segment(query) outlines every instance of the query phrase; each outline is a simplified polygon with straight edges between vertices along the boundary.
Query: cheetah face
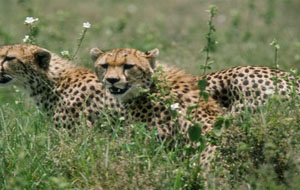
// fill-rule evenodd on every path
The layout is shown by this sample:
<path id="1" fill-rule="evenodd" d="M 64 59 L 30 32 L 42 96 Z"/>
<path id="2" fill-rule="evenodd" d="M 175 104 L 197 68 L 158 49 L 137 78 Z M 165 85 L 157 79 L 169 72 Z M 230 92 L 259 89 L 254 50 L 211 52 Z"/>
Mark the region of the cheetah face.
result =
<path id="1" fill-rule="evenodd" d="M 10 84 L 17 83 L 15 82 L 21 83 L 25 83 L 29 81 L 28 75 L 32 74 L 33 70 L 47 70 L 51 56 L 49 52 L 43 49 L 36 46 L 21 44 L 23 45 L 9 45 L 0 47 L 0 86 L 4 86 Z"/>
<path id="2" fill-rule="evenodd" d="M 104 85 L 109 92 L 114 96 L 122 101 L 126 101 L 137 96 L 142 89 L 149 89 L 152 83 L 152 78 L 153 70 L 155 66 L 155 59 L 159 53 L 158 49 L 151 50 L 145 53 L 134 49 L 117 49 L 105 52 L 102 51 L 94 47 L 91 51 L 91 56 L 95 63 L 95 67 L 96 73 L 99 79 Z"/>
<path id="3" fill-rule="evenodd" d="M 11 83 L 15 82 L 14 81 L 13 77 L 9 75 L 5 72 L 4 66 L 9 62 L 13 61 L 16 58 L 12 57 L 2 57 L 0 61 L 1 61 L 1 65 L 0 80 L 0 84 L 1 86 L 4 85 Z"/>

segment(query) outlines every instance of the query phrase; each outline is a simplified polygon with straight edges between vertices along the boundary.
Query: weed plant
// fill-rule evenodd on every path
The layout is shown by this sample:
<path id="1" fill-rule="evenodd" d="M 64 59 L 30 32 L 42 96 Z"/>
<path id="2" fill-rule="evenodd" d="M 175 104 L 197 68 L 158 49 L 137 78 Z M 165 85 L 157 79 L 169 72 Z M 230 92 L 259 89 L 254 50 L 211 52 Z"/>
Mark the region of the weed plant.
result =
<path id="1" fill-rule="evenodd" d="M 63 1 L 14 0 L 0 2 L 0 44 L 20 43 L 24 42 L 37 44 L 59 54 L 63 51 L 66 58 L 72 59 L 75 64 L 93 67 L 88 54 L 90 48 L 98 46 L 103 49 L 111 49 L 119 47 L 131 47 L 143 50 L 148 50 L 156 47 L 161 49 L 161 60 L 195 74 L 202 74 L 203 70 L 199 69 L 199 60 L 206 60 L 205 54 L 199 52 L 207 43 L 207 7 L 212 3 L 218 7 L 218 13 L 213 20 L 218 29 L 214 34 L 214 39 L 218 35 L 218 47 L 210 49 L 208 55 L 214 58 L 213 71 L 239 65 L 253 65 L 274 66 L 274 52 L 268 45 L 275 37 L 280 43 L 280 57 L 276 58 L 282 69 L 297 68 L 300 61 L 299 25 L 298 20 L 300 5 L 298 0 L 272 0 L 260 1 L 254 0 L 242 1 L 238 0 L 222 1 L 169 0 L 159 1 L 89 1 L 69 0 Z M 126 126 L 120 121 L 113 125 L 109 119 L 101 118 L 101 125 L 91 129 L 84 126 L 76 126 L 76 132 L 70 136 L 69 132 L 54 128 L 51 120 L 34 106 L 27 96 L 14 87 L 0 89 L 0 190 L 22 189 L 204 189 L 203 182 L 198 173 L 200 169 L 195 165 L 197 157 L 182 158 L 182 154 L 189 149 L 176 148 L 166 151 L 166 145 L 158 140 L 156 131 L 150 131 L 141 123 L 136 123 Z M 280 96 L 273 96 L 268 103 L 259 109 L 254 114 L 246 113 L 230 118 L 219 118 L 217 127 L 206 137 L 209 142 L 216 144 L 221 148 L 218 157 L 223 162 L 217 162 L 208 179 L 208 189 L 275 189 L 300 189 L 299 168 L 299 101 L 294 95 L 291 101 L 284 101 Z M 24 28 L 25 17 L 40 18 Z M 88 31 L 82 27 L 82 23 L 88 21 L 93 25 Z M 78 42 L 74 42 L 79 33 L 81 34 Z M 198 85 L 203 89 L 205 82 Z"/>

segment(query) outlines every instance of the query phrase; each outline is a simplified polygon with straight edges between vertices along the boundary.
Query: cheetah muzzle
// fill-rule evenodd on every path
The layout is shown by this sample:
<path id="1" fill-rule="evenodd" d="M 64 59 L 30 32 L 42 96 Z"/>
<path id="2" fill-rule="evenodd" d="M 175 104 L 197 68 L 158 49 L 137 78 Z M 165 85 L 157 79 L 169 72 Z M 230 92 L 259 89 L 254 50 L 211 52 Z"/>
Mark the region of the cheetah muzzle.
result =
<path id="1" fill-rule="evenodd" d="M 4 70 L 4 66 L 3 68 L 4 62 L 8 59 L 6 59 L 2 62 L 1 66 L 0 79 L 0 84 L 6 84 L 12 81 L 13 78 L 7 74 L 6 73 Z"/>
<path id="2" fill-rule="evenodd" d="M 9 76 L 5 74 L 1 76 L 0 79 L 0 84 L 6 84 L 12 81 L 12 77 Z"/>
<path id="3" fill-rule="evenodd" d="M 145 91 L 141 90 L 143 89 L 149 90 L 152 83 L 152 75 L 154 72 L 155 59 L 160 51 L 157 49 L 145 52 L 137 51 L 133 49 L 123 48 L 116 49 L 109 51 L 102 51 L 96 48 L 92 48 L 90 52 L 91 58 L 93 59 L 95 67 L 95 71 L 98 77 L 99 81 L 103 83 L 109 93 L 122 102 L 126 102 L 131 99 L 138 96 Z"/>
<path id="4" fill-rule="evenodd" d="M 120 89 L 122 88 L 118 88 L 114 86 L 112 86 L 108 88 L 110 93 L 113 95 L 120 95 L 124 94 L 130 89 L 131 85 L 128 84 L 124 87 L 126 88 Z"/>

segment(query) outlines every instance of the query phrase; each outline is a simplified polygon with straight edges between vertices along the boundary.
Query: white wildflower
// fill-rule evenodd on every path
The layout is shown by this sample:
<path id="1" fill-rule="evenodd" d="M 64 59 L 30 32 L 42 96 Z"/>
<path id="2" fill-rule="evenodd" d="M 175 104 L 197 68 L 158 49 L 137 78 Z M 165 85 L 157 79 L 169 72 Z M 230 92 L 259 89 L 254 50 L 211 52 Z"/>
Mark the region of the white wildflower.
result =
<path id="1" fill-rule="evenodd" d="M 28 36 L 30 35 L 25 35 L 24 39 L 23 40 L 24 43 L 28 42 L 30 37 Z"/>
<path id="2" fill-rule="evenodd" d="M 83 28 L 87 28 L 87 29 L 91 27 L 91 24 L 89 22 L 85 22 L 84 24 L 83 22 Z"/>
<path id="3" fill-rule="evenodd" d="M 20 101 L 15 101 L 16 106 L 17 105 L 21 103 Z"/>
<path id="4" fill-rule="evenodd" d="M 61 51 L 61 55 L 64 56 L 69 56 L 70 55 L 69 51 L 65 50 L 63 51 Z"/>
<path id="5" fill-rule="evenodd" d="M 25 24 L 33 24 L 33 23 L 38 21 L 39 19 L 40 18 L 26 17 L 25 22 Z"/>
<path id="6" fill-rule="evenodd" d="M 18 86 L 13 85 L 13 88 L 17 94 L 18 93 L 21 91 L 16 87 Z"/>
<path id="7" fill-rule="evenodd" d="M 120 121 L 124 121 L 125 119 L 125 117 L 120 117 L 119 119 Z"/>
<path id="8" fill-rule="evenodd" d="M 175 110 L 179 108 L 179 103 L 175 103 L 170 106 L 171 110 Z"/>
<path id="9" fill-rule="evenodd" d="M 269 95 L 270 95 L 274 94 L 274 90 L 272 89 L 268 89 L 267 91 L 266 89 L 266 94 Z"/>

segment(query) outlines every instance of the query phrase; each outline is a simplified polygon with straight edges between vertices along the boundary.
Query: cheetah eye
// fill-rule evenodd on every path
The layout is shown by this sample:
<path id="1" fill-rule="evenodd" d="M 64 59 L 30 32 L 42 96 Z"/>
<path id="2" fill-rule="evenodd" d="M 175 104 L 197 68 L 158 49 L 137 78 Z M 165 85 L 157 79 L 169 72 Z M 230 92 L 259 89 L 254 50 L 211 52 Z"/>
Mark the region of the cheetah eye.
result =
<path id="1" fill-rule="evenodd" d="M 101 67 L 105 69 L 109 68 L 108 67 L 108 64 L 107 63 L 105 64 L 101 64 Z"/>
<path id="2" fill-rule="evenodd" d="M 128 64 L 124 64 L 123 66 L 124 70 L 126 70 L 130 69 L 134 67 L 134 65 Z"/>

